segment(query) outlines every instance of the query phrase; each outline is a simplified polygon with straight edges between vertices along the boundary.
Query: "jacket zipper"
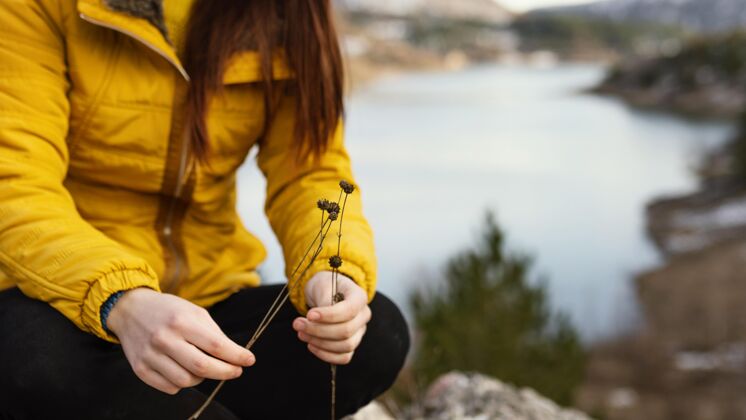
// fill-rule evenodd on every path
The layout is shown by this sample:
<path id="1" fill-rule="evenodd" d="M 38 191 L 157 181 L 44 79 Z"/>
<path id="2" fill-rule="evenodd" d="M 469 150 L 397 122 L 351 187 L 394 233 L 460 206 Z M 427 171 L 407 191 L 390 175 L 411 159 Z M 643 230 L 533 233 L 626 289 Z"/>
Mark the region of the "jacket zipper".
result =
<path id="1" fill-rule="evenodd" d="M 183 179 L 187 172 L 188 157 L 188 137 L 185 133 L 180 153 L 180 157 L 176 185 L 173 196 L 170 200 L 163 227 L 163 235 L 174 261 L 174 268 L 171 274 L 170 278 L 164 279 L 164 292 L 174 292 L 181 276 L 185 258 L 181 254 L 173 239 L 173 228 L 177 204 L 180 200 L 184 185 Z"/>
<path id="2" fill-rule="evenodd" d="M 173 228 L 177 204 L 183 191 L 184 184 L 183 179 L 187 171 L 188 155 L 188 136 L 184 135 L 182 139 L 178 172 L 176 185 L 168 205 L 168 209 L 162 231 L 166 244 L 165 244 L 173 258 L 174 268 L 169 279 L 163 279 L 165 284 L 164 291 L 169 292 L 173 291 L 177 285 L 182 272 L 182 267 L 184 264 L 184 259 L 174 241 L 173 234 Z M 80 18 L 94 25 L 110 29 L 123 34 L 137 41 L 162 57 L 176 68 L 184 79 L 189 82 L 190 78 L 185 69 L 178 63 L 161 50 L 150 43 L 141 37 L 132 32 L 80 13 Z"/>

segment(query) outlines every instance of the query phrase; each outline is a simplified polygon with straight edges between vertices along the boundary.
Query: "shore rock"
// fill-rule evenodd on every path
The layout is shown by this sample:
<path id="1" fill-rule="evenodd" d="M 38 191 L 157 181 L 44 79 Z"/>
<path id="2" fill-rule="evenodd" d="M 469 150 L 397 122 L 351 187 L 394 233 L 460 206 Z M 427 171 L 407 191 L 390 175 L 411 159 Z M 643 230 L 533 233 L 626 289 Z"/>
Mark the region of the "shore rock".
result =
<path id="1" fill-rule="evenodd" d="M 637 280 L 638 295 L 647 327 L 657 338 L 658 342 L 670 351 L 711 350 L 730 343 L 746 341 L 746 283 L 744 275 L 746 271 L 746 238 L 737 239 L 709 247 L 705 250 L 671 259 L 665 266 L 640 276 Z"/>
<path id="2" fill-rule="evenodd" d="M 606 420 L 622 420 L 643 418 L 647 420 L 695 420 L 746 419 L 746 402 L 741 395 L 746 379 L 746 282 L 743 275 L 746 271 L 746 237 L 710 246 L 703 250 L 675 256 L 669 259 L 664 266 L 639 276 L 636 281 L 638 299 L 644 322 L 640 330 L 623 337 L 594 345 L 590 352 L 585 381 L 576 394 L 576 404 L 584 410 L 602 415 Z"/>
<path id="3" fill-rule="evenodd" d="M 452 372 L 442 376 L 431 385 L 422 401 L 412 407 L 406 418 L 421 420 L 455 420 L 459 419 L 486 420 L 490 419 L 507 420 L 590 420 L 588 416 L 575 410 L 563 409 L 531 389 L 517 389 L 492 378 L 476 373 L 470 374 L 458 372 Z"/>

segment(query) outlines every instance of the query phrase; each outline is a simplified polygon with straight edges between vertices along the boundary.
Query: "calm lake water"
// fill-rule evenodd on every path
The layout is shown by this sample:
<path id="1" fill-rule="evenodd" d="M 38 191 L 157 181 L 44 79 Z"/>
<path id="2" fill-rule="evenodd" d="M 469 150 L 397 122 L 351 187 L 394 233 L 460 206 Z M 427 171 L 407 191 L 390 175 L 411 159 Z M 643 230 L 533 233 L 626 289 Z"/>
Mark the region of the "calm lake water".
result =
<path id="1" fill-rule="evenodd" d="M 375 231 L 380 270 L 379 289 L 406 307 L 409 291 L 436 275 L 450 255 L 476 242 L 487 209 L 494 211 L 507 234 L 509 248 L 534 256 L 534 277 L 546 279 L 553 305 L 568 312 L 588 339 L 612 334 L 630 323 L 635 313 L 630 283 L 635 274 L 656 265 L 659 257 L 645 236 L 644 204 L 656 196 L 692 191 L 697 185 L 692 171 L 701 153 L 725 141 L 732 131 L 727 124 L 689 121 L 670 116 L 631 109 L 617 100 L 578 93 L 602 79 L 604 70 L 597 66 L 564 65 L 548 69 L 513 66 L 487 66 L 456 73 L 410 75 L 387 79 L 356 93 L 350 102 L 346 136 L 367 215 Z M 266 242 L 270 256 L 262 270 L 270 283 L 282 280 L 282 255 L 262 212 L 264 181 L 250 158 L 240 172 L 239 210 L 248 227 Z"/>

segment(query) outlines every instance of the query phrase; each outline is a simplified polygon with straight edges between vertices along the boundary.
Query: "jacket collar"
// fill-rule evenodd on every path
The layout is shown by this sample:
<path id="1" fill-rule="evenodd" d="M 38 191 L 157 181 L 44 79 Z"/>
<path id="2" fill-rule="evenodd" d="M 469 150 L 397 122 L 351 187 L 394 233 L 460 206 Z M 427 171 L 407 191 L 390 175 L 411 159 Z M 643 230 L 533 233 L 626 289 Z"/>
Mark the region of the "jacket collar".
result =
<path id="1" fill-rule="evenodd" d="M 77 9 L 81 18 L 93 24 L 117 31 L 137 40 L 163 57 L 174 65 L 188 81 L 188 76 L 184 70 L 173 46 L 169 40 L 164 20 L 162 0 L 77 0 Z"/>
<path id="2" fill-rule="evenodd" d="M 189 78 L 172 45 L 169 41 L 164 19 L 162 0 L 77 0 L 77 8 L 81 18 L 93 24 L 111 29 L 124 34 L 138 41 L 162 56 L 178 69 L 187 81 Z M 256 52 L 249 49 L 236 54 L 231 60 L 224 73 L 224 83 L 228 84 L 252 82 L 261 80 L 260 60 Z M 286 79 L 295 77 L 288 65 L 284 53 L 278 51 L 273 58 L 273 77 L 277 79 Z"/>

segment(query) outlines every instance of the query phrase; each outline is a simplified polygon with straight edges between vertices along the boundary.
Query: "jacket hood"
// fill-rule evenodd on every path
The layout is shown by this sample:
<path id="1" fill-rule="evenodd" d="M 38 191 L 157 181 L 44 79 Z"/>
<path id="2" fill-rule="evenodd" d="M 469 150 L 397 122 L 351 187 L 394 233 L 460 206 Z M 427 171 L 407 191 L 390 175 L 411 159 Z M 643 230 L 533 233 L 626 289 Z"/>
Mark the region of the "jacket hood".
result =
<path id="1" fill-rule="evenodd" d="M 111 9 L 115 11 L 122 12 L 134 17 L 145 19 L 153 25 L 162 33 L 164 37 L 168 39 L 168 33 L 165 22 L 162 0 L 104 0 L 104 4 Z"/>

